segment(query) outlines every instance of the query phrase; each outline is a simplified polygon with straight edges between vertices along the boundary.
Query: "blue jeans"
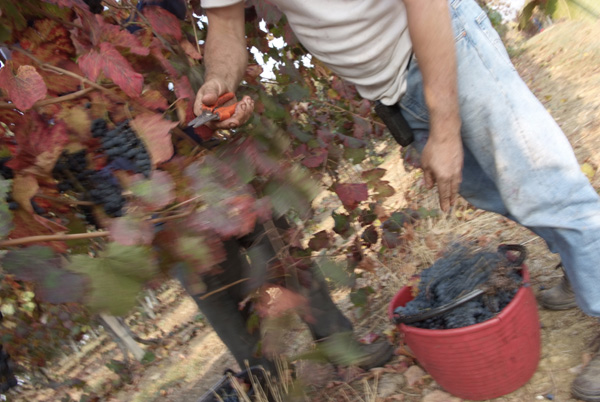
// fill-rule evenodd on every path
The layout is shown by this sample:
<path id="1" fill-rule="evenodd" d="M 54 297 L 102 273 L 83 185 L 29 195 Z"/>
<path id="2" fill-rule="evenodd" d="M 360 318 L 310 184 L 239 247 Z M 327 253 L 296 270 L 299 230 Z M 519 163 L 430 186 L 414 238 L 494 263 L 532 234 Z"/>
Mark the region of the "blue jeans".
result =
<path id="1" fill-rule="evenodd" d="M 600 317 L 600 198 L 581 170 L 567 139 L 557 124 L 519 76 L 511 62 L 499 37 L 482 9 L 472 0 L 450 0 L 457 56 L 459 97 L 462 125 L 461 132 L 465 155 L 463 177 L 459 193 L 476 207 L 504 215 L 527 227 L 544 239 L 551 250 L 560 254 L 566 273 L 574 288 L 578 305 L 587 314 Z M 415 150 L 421 152 L 428 138 L 429 118 L 423 93 L 423 83 L 417 60 L 412 60 L 408 74 L 408 90 L 400 103 L 405 117 L 415 132 Z"/>

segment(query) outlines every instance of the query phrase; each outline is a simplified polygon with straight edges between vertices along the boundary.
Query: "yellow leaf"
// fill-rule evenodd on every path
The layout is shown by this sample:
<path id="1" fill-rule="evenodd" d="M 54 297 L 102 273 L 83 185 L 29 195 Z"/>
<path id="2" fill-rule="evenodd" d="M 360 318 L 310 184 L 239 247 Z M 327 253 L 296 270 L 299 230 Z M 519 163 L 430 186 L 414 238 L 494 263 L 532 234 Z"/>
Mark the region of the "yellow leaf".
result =
<path id="1" fill-rule="evenodd" d="M 594 167 L 590 164 L 586 162 L 581 165 L 581 170 L 588 178 L 590 181 L 595 175 L 595 171 Z"/>

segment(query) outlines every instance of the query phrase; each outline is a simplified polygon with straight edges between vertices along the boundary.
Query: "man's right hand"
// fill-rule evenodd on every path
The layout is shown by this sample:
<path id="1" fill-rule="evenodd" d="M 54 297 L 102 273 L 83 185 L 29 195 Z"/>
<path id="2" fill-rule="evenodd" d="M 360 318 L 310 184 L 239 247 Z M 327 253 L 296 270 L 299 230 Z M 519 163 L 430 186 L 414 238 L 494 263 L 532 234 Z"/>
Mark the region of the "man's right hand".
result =
<path id="1" fill-rule="evenodd" d="M 254 109 L 254 101 L 248 96 L 244 96 L 237 106 L 234 113 L 230 118 L 223 121 L 212 121 L 205 124 L 210 128 L 214 130 L 219 129 L 231 129 L 236 128 L 248 121 L 252 114 Z M 227 92 L 225 85 L 218 80 L 214 79 L 205 83 L 199 90 L 197 94 L 194 106 L 194 112 L 197 116 L 202 113 L 202 105 L 211 106 L 216 104 L 218 97 Z M 238 100 L 234 99 L 227 104 L 235 103 Z"/>

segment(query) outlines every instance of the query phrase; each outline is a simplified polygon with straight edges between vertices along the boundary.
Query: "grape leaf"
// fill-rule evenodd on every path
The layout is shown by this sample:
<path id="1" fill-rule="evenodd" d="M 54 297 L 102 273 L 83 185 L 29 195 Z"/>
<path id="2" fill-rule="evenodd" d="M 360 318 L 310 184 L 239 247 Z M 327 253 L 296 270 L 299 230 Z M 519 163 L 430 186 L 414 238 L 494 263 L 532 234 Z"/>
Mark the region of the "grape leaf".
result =
<path id="1" fill-rule="evenodd" d="M 83 55 L 78 58 L 78 64 L 85 76 L 91 80 L 95 82 L 99 76 L 103 66 L 102 57 L 100 53 L 96 50 L 92 49 L 87 53 Z"/>
<path id="2" fill-rule="evenodd" d="M 314 251 L 319 251 L 317 250 L 325 249 L 331 247 L 332 241 L 327 231 L 323 230 L 314 235 L 310 240 L 308 244 L 309 248 Z"/>
<path id="3" fill-rule="evenodd" d="M 6 195 L 10 192 L 11 188 L 11 180 L 7 180 L 0 178 L 0 238 L 7 236 L 13 228 L 12 219 L 12 214 L 6 201 Z"/>
<path id="4" fill-rule="evenodd" d="M 18 67 L 16 75 L 13 72 L 13 65 L 12 61 L 8 61 L 0 70 L 0 87 L 7 92 L 8 96 L 18 109 L 24 111 L 29 109 L 39 100 L 44 99 L 47 93 L 47 87 L 42 77 L 33 66 L 25 65 Z"/>
<path id="5" fill-rule="evenodd" d="M 302 316 L 308 313 L 308 302 L 307 298 L 300 294 L 292 291 L 281 286 L 275 285 L 267 285 L 260 291 L 258 300 L 255 302 L 254 307 L 260 316 L 264 317 L 275 318 L 290 312 L 298 313 Z"/>
<path id="6" fill-rule="evenodd" d="M 40 235 L 49 235 L 54 234 L 59 231 L 65 231 L 67 228 L 55 226 L 51 227 L 43 222 L 38 215 L 33 215 L 26 211 L 20 209 L 13 212 L 13 223 L 14 227 L 8 238 L 17 238 Z M 37 245 L 48 245 L 56 251 L 60 253 L 67 253 L 68 248 L 64 241 L 48 241 L 46 242 L 38 242 Z"/>
<path id="7" fill-rule="evenodd" d="M 184 39 L 180 41 L 180 45 L 186 54 L 190 57 L 195 60 L 200 60 L 202 59 L 202 55 L 196 47 L 190 42 L 186 39 Z"/>
<path id="8" fill-rule="evenodd" d="M 16 279 L 22 280 L 34 283 L 36 296 L 49 303 L 64 303 L 82 301 L 84 294 L 86 277 L 63 269 L 62 257 L 56 254 L 51 248 L 42 246 L 32 246 L 26 248 L 9 251 L 2 260 L 2 266 L 6 272 L 14 275 Z"/>
<path id="9" fill-rule="evenodd" d="M 257 218 L 257 214 L 253 208 L 254 198 L 249 195 L 239 195 L 234 197 L 229 197 L 217 204 L 211 204 L 205 209 L 192 215 L 189 220 L 189 225 L 196 230 L 201 231 L 211 230 L 219 234 L 223 240 L 233 237 L 239 237 L 247 234 L 253 231 Z"/>
<path id="10" fill-rule="evenodd" d="M 182 39 L 182 34 L 179 21 L 176 16 L 163 8 L 158 6 L 148 6 L 143 9 L 143 14 L 148 20 L 153 30 L 158 34 L 162 36 L 171 37 L 179 41 Z"/>
<path id="11" fill-rule="evenodd" d="M 139 38 L 135 35 L 117 25 L 109 23 L 106 23 L 101 15 L 95 15 L 96 21 L 100 34 L 99 40 L 110 43 L 117 47 L 128 49 L 131 53 L 138 55 L 145 56 L 149 55 L 150 51 L 148 47 L 143 45 Z"/>
<path id="12" fill-rule="evenodd" d="M 196 272 L 204 273 L 215 267 L 219 263 L 225 260 L 226 254 L 222 244 L 217 238 L 207 238 L 199 235 L 189 236 L 185 235 L 177 238 L 175 245 L 178 256 L 190 264 Z"/>
<path id="13" fill-rule="evenodd" d="M 22 47 L 41 60 L 52 63 L 57 63 L 61 60 L 68 59 L 75 55 L 75 48 L 71 40 L 69 30 L 59 22 L 51 19 L 39 19 L 34 21 L 33 25 L 27 28 L 23 33 L 19 42 Z M 51 74 L 56 77 L 55 73 Z"/>
<path id="14" fill-rule="evenodd" d="M 366 183 L 342 183 L 335 186 L 335 191 L 342 203 L 348 210 L 352 210 L 356 208 L 360 202 L 368 200 L 368 189 Z"/>
<path id="15" fill-rule="evenodd" d="M 13 186 L 12 195 L 15 201 L 26 211 L 30 213 L 34 213 L 33 208 L 31 204 L 31 199 L 37 192 L 39 188 L 38 182 L 36 178 L 32 175 L 17 175 L 13 181 Z"/>
<path id="16" fill-rule="evenodd" d="M 164 96 L 160 92 L 156 90 L 144 90 L 139 100 L 142 105 L 150 109 L 165 111 L 168 107 L 168 103 Z"/>
<path id="17" fill-rule="evenodd" d="M 178 122 L 173 122 L 163 119 L 162 114 L 155 114 L 145 113 L 137 116 L 131 121 L 131 125 L 138 135 L 142 138 L 154 164 L 159 164 L 168 160 L 172 157 L 174 151 L 171 139 L 170 130 L 178 125 Z"/>
<path id="18" fill-rule="evenodd" d="M 361 178 L 368 182 L 369 183 L 374 183 L 378 181 L 385 175 L 386 171 L 385 169 L 379 168 L 369 170 L 365 171 L 361 174 Z"/>
<path id="19" fill-rule="evenodd" d="M 106 311 L 114 315 L 125 315 L 136 303 L 137 297 L 145 282 L 152 278 L 157 272 L 157 265 L 150 248 L 145 246 L 126 246 L 113 243 L 109 243 L 105 251 L 101 252 L 98 258 L 90 258 L 84 255 L 75 255 L 66 269 L 89 276 L 92 290 L 87 299 L 87 304 L 93 311 Z"/>
<path id="20" fill-rule="evenodd" d="M 96 81 L 101 71 L 116 84 L 129 96 L 136 98 L 141 95 L 144 80 L 142 75 L 134 71 L 131 65 L 111 43 L 105 42 L 101 42 L 98 50 L 93 48 L 87 53 L 79 57 L 78 64 L 86 76 L 92 81 Z"/>
<path id="21" fill-rule="evenodd" d="M 19 125 L 19 129 L 14 131 L 18 146 L 17 156 L 5 164 L 14 170 L 24 173 L 31 173 L 35 175 L 46 176 L 51 172 L 63 149 L 69 140 L 66 125 L 63 121 L 58 120 L 53 125 L 49 125 L 36 113 L 29 112 L 26 121 Z"/>
<path id="22" fill-rule="evenodd" d="M 147 220 L 136 219 L 131 216 L 124 216 L 126 217 L 117 218 L 112 220 L 109 227 L 111 237 L 115 242 L 125 246 L 144 245 L 150 245 L 154 237 L 154 226 Z"/>
<path id="23" fill-rule="evenodd" d="M 141 175 L 135 175 L 132 179 L 130 189 L 135 196 L 140 198 L 144 204 L 148 206 L 152 210 L 156 210 L 164 207 L 170 203 L 175 199 L 175 184 L 170 176 L 167 172 L 154 170 L 148 180 Z"/>

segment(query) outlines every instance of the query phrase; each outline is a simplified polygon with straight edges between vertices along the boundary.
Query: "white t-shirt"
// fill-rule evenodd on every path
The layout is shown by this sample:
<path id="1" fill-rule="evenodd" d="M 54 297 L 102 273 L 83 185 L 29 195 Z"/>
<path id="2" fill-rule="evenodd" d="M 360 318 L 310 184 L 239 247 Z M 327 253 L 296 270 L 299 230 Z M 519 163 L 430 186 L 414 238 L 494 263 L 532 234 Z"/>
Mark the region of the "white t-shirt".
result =
<path id="1" fill-rule="evenodd" d="M 408 29 L 405 5 L 401 0 L 269 0 L 285 14 L 292 29 L 302 44 L 316 57 L 328 66 L 334 73 L 356 85 L 359 92 L 366 99 L 379 100 L 388 105 L 397 103 L 406 90 L 406 70 L 412 49 Z M 203 8 L 222 7 L 238 3 L 244 0 L 201 0 Z"/>

